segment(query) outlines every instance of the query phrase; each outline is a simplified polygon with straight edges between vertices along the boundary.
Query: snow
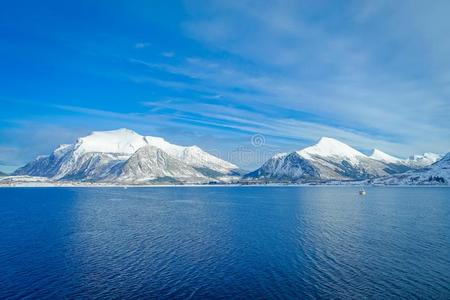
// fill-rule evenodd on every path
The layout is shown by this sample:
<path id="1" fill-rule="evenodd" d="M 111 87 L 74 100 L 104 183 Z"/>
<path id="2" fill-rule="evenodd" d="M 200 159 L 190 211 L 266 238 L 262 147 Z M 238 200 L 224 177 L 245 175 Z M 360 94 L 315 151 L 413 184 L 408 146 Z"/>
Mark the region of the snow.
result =
<path id="1" fill-rule="evenodd" d="M 272 155 L 272 159 L 278 159 L 286 156 L 290 153 L 280 153 L 276 154 L 273 156 Z"/>
<path id="2" fill-rule="evenodd" d="M 140 148 L 147 144 L 143 137 L 135 132 L 134 131 L 122 128 L 117 130 L 107 131 L 94 131 L 89 135 L 78 140 L 76 147 L 79 153 L 99 152 L 103 153 L 132 154 Z"/>
<path id="3" fill-rule="evenodd" d="M 212 155 L 204 151 L 196 145 L 187 147 L 172 144 L 159 137 L 146 136 L 145 139 L 149 145 L 154 146 L 162 150 L 168 154 L 190 165 L 197 167 L 207 167 L 214 170 L 221 172 L 228 172 L 234 169 L 239 169 L 236 165 L 230 163 Z"/>
<path id="4" fill-rule="evenodd" d="M 436 162 L 441 159 L 441 155 L 429 152 L 428 152 L 421 155 L 415 155 L 410 157 L 406 162 L 409 166 L 419 168 L 428 166 Z"/>
<path id="5" fill-rule="evenodd" d="M 317 157 L 325 157 L 344 158 L 353 164 L 357 164 L 360 158 L 367 158 L 367 156 L 346 144 L 335 139 L 326 137 L 322 137 L 317 144 L 303 149 L 304 150 L 296 151 L 299 155 L 307 159 L 313 160 Z"/>
<path id="6" fill-rule="evenodd" d="M 374 149 L 372 153 L 369 157 L 375 160 L 384 162 L 389 163 L 400 164 L 398 163 L 403 164 L 403 160 L 399 158 L 395 157 L 385 153 L 380 150 L 376 149 Z"/>

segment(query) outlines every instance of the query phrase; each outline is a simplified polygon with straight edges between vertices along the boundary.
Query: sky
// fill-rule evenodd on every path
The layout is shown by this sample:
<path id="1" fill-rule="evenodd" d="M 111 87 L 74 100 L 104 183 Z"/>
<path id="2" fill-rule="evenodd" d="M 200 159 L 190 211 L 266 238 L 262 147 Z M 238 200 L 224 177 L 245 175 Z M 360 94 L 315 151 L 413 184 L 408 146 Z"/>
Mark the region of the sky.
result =
<path id="1" fill-rule="evenodd" d="M 160 136 L 175 144 L 194 145 L 250 170 L 275 153 L 294 151 L 314 143 L 322 136 L 336 138 L 366 153 L 374 147 L 401 158 L 424 152 L 446 153 L 450 151 L 450 30 L 450 1 L 384 1 L 380 0 L 336 1 L 108 1 L 18 1 L 3 2 L 0 15 L 0 171 L 10 172 L 38 155 L 49 154 L 58 144 L 71 143 L 93 131 L 129 128 L 143 135 Z"/>

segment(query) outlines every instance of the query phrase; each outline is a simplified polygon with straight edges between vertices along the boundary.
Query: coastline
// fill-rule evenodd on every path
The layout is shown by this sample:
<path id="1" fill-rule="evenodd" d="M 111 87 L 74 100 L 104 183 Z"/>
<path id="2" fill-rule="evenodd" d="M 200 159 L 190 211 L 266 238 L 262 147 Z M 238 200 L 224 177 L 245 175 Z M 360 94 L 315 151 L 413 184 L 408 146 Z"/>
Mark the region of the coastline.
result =
<path id="1" fill-rule="evenodd" d="M 16 183 L 12 184 L 0 184 L 0 189 L 3 188 L 120 188 L 124 189 L 141 188 L 206 188 L 214 187 L 221 188 L 231 187 L 229 188 L 244 187 L 286 187 L 290 188 L 301 187 L 342 187 L 342 188 L 372 187 L 376 188 L 379 187 L 402 188 L 416 187 L 427 188 L 450 188 L 450 185 L 404 185 L 396 184 L 398 185 L 368 184 L 355 183 L 327 184 L 310 184 L 272 183 L 250 184 L 122 184 L 100 183 L 21 183 Z"/>

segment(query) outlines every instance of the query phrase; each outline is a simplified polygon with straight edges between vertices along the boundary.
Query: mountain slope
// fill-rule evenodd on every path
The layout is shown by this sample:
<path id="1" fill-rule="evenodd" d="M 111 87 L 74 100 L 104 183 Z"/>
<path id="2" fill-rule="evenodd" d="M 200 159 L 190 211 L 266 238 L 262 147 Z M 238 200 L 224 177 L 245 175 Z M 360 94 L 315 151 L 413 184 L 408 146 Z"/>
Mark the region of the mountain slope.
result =
<path id="1" fill-rule="evenodd" d="M 407 160 L 402 159 L 392 156 L 377 149 L 374 149 L 372 153 L 369 157 L 370 158 L 377 161 L 384 163 L 387 167 L 388 173 L 392 174 L 397 173 L 402 173 L 410 170 L 416 168 L 413 166 L 411 166 Z"/>
<path id="2" fill-rule="evenodd" d="M 399 158 L 392 156 L 377 149 L 374 149 L 372 153 L 369 157 L 372 159 L 379 161 L 381 161 L 387 163 L 399 164 L 403 164 L 403 160 Z"/>
<path id="3" fill-rule="evenodd" d="M 237 166 L 209 154 L 196 146 L 186 147 L 171 144 L 159 137 L 142 136 L 133 131 L 126 129 L 120 129 L 103 132 L 97 131 L 85 137 L 80 138 L 73 144 L 60 146 L 48 156 L 42 156 L 15 171 L 13 175 L 25 175 L 46 177 L 58 180 L 102 181 L 114 178 L 113 174 L 118 174 L 120 168 L 127 166 L 126 162 L 140 149 L 149 146 L 162 150 L 163 154 L 153 151 L 153 155 L 167 156 L 166 161 L 176 160 L 184 162 L 180 167 L 180 174 L 175 174 L 173 168 L 170 173 L 176 177 L 185 178 L 185 165 L 196 171 L 191 173 L 196 178 L 228 178 L 228 176 L 235 176 L 239 169 Z M 141 153 L 137 157 L 143 160 L 142 165 L 152 158 Z M 154 170 L 153 175 L 164 174 L 163 170 Z M 153 164 L 154 169 L 162 165 Z M 148 174 L 142 170 L 142 176 Z"/>
<path id="4" fill-rule="evenodd" d="M 294 153 L 277 155 L 271 158 L 258 169 L 253 172 L 249 173 L 244 176 L 244 179 L 249 179 L 254 180 L 261 179 L 283 181 L 309 180 L 320 177 L 317 170 L 309 161 L 302 157 L 297 152 L 292 152 Z"/>
<path id="5" fill-rule="evenodd" d="M 209 179 L 191 166 L 182 161 L 177 159 L 158 148 L 150 145 L 139 148 L 121 167 L 116 175 L 112 175 L 112 179 L 122 182 L 142 182 L 169 179 L 180 181 L 205 182 Z"/>
<path id="6" fill-rule="evenodd" d="M 214 156 L 204 151 L 200 148 L 196 146 L 185 147 L 172 144 L 169 143 L 163 139 L 158 137 L 152 137 L 148 136 L 144 138 L 146 140 L 147 144 L 158 148 L 170 155 L 203 172 L 207 175 L 211 173 L 226 174 L 233 174 L 234 172 L 238 172 L 239 168 L 235 165 Z"/>

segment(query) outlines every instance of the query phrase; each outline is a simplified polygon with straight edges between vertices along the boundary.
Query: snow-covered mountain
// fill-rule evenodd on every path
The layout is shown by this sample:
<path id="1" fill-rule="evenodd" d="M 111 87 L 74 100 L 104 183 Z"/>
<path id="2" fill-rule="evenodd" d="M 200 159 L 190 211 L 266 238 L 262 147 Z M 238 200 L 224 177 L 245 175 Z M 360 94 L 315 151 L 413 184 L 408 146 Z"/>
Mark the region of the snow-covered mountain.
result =
<path id="1" fill-rule="evenodd" d="M 244 176 L 245 179 L 260 180 L 285 180 L 296 181 L 329 180 L 357 180 L 378 177 L 405 171 L 411 169 L 396 159 L 378 150 L 370 156 L 368 156 L 349 146 L 335 139 L 322 137 L 317 144 L 289 154 L 276 155 L 270 159 L 259 169 Z"/>
<path id="2" fill-rule="evenodd" d="M 372 153 L 369 157 L 375 160 L 381 161 L 385 163 L 392 164 L 403 165 L 408 167 L 412 169 L 418 169 L 429 166 L 442 158 L 442 156 L 438 154 L 432 153 L 425 153 L 421 155 L 414 155 L 406 159 L 401 159 L 390 155 L 385 153 L 378 149 L 374 149 Z"/>
<path id="3" fill-rule="evenodd" d="M 427 167 L 417 170 L 413 170 L 403 173 L 369 180 L 368 183 L 375 184 L 398 185 L 446 185 L 450 184 L 450 153 L 444 156 L 444 157 L 433 164 Z"/>
<path id="4" fill-rule="evenodd" d="M 48 156 L 42 156 L 15 171 L 13 175 L 26 175 L 46 177 L 57 180 L 106 181 L 117 181 L 138 182 L 164 179 L 187 182 L 204 182 L 215 178 L 226 179 L 239 173 L 239 167 L 209 154 L 196 146 L 187 147 L 171 144 L 160 137 L 142 136 L 131 130 L 125 129 L 119 129 L 110 131 L 97 131 L 85 137 L 80 138 L 73 144 L 61 145 Z"/>
<path id="5" fill-rule="evenodd" d="M 438 154 L 428 152 L 421 155 L 414 155 L 405 160 L 405 163 L 412 168 L 421 168 L 429 166 L 438 161 L 442 158 L 442 156 Z"/>

